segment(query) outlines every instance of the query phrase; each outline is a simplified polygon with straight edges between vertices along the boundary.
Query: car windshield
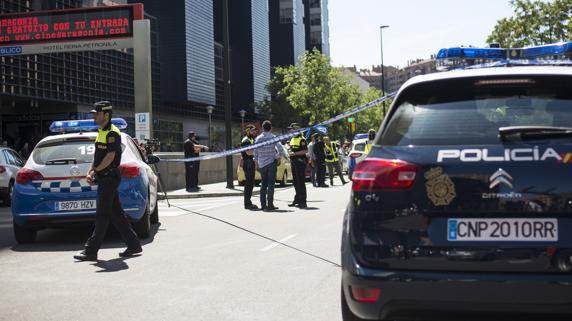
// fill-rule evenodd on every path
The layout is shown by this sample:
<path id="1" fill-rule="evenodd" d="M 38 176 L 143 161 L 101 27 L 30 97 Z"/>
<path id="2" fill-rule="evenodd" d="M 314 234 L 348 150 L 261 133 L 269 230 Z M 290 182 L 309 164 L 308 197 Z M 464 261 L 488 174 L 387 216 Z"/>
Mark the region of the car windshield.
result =
<path id="1" fill-rule="evenodd" d="M 377 143 L 387 146 L 428 145 L 467 145 L 500 144 L 499 129 L 504 127 L 525 126 L 568 127 L 572 125 L 572 88 L 568 79 L 546 78 L 537 79 L 496 81 L 482 82 L 489 85 L 483 86 L 473 79 L 462 81 L 445 81 L 415 86 L 406 91 L 398 103 L 397 111 L 392 115 L 388 126 Z"/>
<path id="2" fill-rule="evenodd" d="M 363 152 L 365 149 L 365 145 L 367 144 L 363 143 L 358 143 L 354 145 L 354 151 L 358 151 Z"/>

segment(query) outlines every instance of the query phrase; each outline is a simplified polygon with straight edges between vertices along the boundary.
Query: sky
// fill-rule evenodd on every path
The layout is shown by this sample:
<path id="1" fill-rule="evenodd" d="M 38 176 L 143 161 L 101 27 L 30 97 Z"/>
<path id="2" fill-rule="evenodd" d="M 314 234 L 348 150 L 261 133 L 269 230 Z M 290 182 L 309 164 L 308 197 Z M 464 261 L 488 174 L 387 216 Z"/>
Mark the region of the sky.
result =
<path id="1" fill-rule="evenodd" d="M 381 59 L 379 26 L 386 25 L 391 26 L 383 31 L 384 63 L 388 65 L 404 67 L 410 59 L 428 58 L 442 48 L 464 45 L 485 46 L 487 37 L 499 19 L 512 16 L 513 12 L 508 0 L 479 0 L 475 1 L 463 0 L 329 0 L 331 57 L 335 66 L 351 66 L 355 65 L 359 68 L 369 68 L 373 65 L 379 65 Z"/>

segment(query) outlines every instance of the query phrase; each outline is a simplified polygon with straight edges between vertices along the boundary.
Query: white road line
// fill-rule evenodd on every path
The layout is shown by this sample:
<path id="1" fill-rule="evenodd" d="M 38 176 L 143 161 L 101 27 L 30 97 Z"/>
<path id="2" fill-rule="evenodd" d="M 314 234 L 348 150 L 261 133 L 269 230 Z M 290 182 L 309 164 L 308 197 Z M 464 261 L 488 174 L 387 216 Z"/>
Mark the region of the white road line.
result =
<path id="1" fill-rule="evenodd" d="M 280 245 L 280 243 L 283 243 L 297 236 L 297 234 L 293 234 L 286 237 L 265 247 L 260 250 L 261 252 L 265 252 L 270 250 Z"/>

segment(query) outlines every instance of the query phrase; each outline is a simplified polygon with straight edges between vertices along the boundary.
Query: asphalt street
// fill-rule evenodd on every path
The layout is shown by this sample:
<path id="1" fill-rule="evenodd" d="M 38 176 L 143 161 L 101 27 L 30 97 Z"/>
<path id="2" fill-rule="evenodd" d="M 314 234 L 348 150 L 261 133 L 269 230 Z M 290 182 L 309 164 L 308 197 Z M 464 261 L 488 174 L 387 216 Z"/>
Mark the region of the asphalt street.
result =
<path id="1" fill-rule="evenodd" d="M 37 243 L 30 245 L 16 245 L 13 239 L 10 208 L 0 208 L 0 320 L 202 320 L 341 320 L 339 300 L 340 282 L 340 267 L 320 259 L 283 246 L 217 220 L 197 215 L 175 207 L 168 208 L 165 201 L 160 202 L 160 225 L 154 226 L 152 237 L 144 241 L 143 256 L 121 260 L 117 255 L 124 248 L 116 231 L 109 232 L 103 249 L 99 252 L 99 262 L 74 262 L 73 254 L 82 249 L 83 243 L 90 233 L 90 228 L 41 231 Z M 178 207 L 213 217 L 280 241 L 334 263 L 340 263 L 339 251 L 343 213 L 349 199 L 350 185 L 341 186 L 319 190 L 308 185 L 309 199 L 307 210 L 287 208 L 287 203 L 293 199 L 294 191 L 292 187 L 276 190 L 276 204 L 281 210 L 271 213 L 247 211 L 243 209 L 242 197 L 210 198 L 171 201 Z"/>

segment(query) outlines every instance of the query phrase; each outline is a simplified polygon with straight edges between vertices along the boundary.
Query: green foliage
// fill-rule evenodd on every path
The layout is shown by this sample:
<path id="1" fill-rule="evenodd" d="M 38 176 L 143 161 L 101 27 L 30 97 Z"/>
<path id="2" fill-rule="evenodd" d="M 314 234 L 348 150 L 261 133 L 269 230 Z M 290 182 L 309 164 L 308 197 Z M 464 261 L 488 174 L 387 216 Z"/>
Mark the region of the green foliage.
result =
<path id="1" fill-rule="evenodd" d="M 331 66 L 329 58 L 321 54 L 318 50 L 306 52 L 297 66 L 279 67 L 275 69 L 275 74 L 268 86 L 268 90 L 274 99 L 263 103 L 257 106 L 262 113 L 272 114 L 273 121 L 280 127 L 290 122 L 299 122 L 305 125 L 317 124 L 363 103 L 379 98 L 381 94 L 380 90 L 371 89 L 365 94 L 360 91 L 358 86 L 351 83 L 349 77 L 344 74 L 341 68 Z M 380 107 L 374 107 L 355 116 L 358 129 L 373 127 L 377 129 L 381 123 L 382 117 Z M 331 137 L 342 137 L 349 133 L 349 126 L 347 121 L 341 121 L 332 125 L 329 130 Z"/>
<path id="2" fill-rule="evenodd" d="M 487 39 L 487 43 L 498 43 L 503 47 L 521 47 L 535 45 L 539 45 L 572 40 L 572 0 L 554 0 L 549 2 L 538 0 L 512 0 L 510 2 L 514 9 L 515 15 L 509 18 L 504 18 L 498 21 L 494 29 Z"/>

